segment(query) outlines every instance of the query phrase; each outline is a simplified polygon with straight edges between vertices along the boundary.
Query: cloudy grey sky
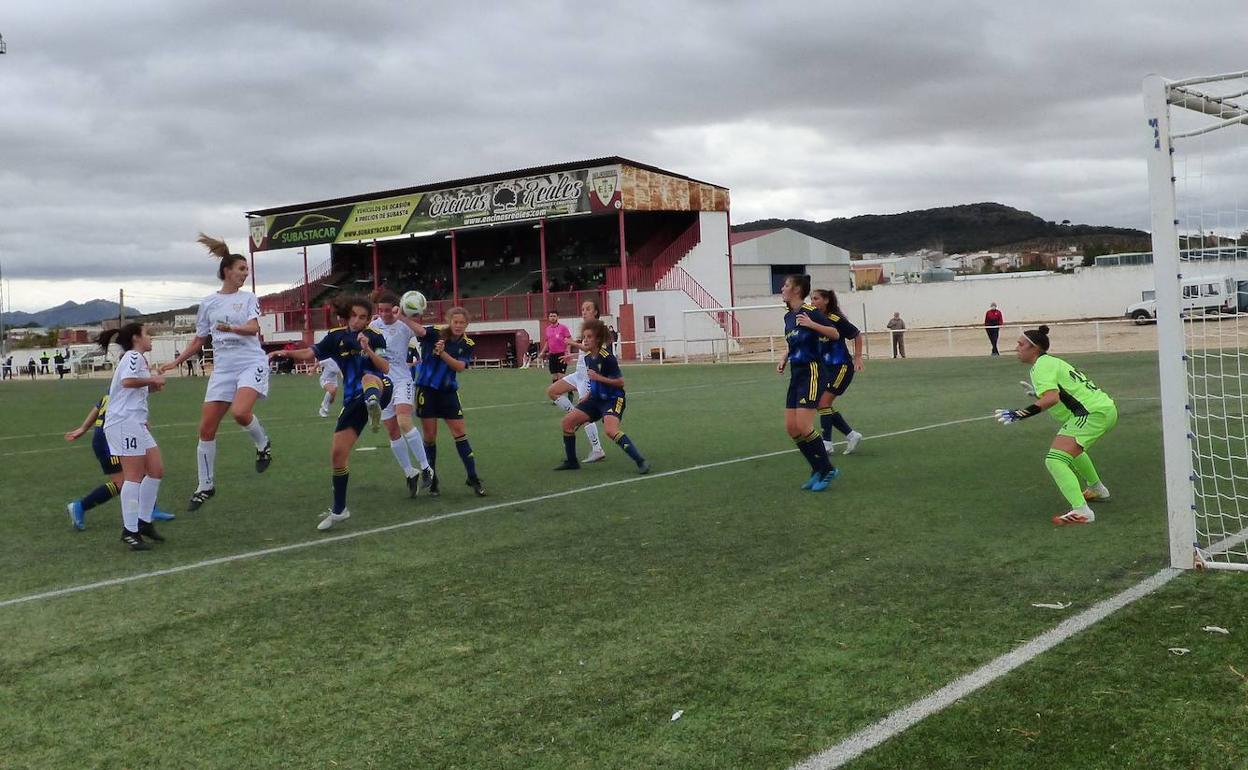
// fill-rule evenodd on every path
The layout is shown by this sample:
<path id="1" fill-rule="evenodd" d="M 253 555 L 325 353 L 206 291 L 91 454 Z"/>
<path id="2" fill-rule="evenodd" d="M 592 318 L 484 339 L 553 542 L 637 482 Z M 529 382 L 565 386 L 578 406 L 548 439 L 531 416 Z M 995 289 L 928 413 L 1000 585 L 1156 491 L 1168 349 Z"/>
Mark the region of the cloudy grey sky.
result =
<path id="1" fill-rule="evenodd" d="M 1150 71 L 1178 78 L 1248 68 L 1242 49 L 1248 6 L 1238 0 L 1199 3 L 801 2 L 380 2 L 243 3 L 232 0 L 5 0 L 0 17 L 8 54 L 0 58 L 0 255 L 13 309 L 34 310 L 64 301 L 116 296 L 119 287 L 144 311 L 186 304 L 217 287 L 211 264 L 192 240 L 199 229 L 225 237 L 238 251 L 246 247 L 244 210 L 372 191 L 545 163 L 619 154 L 732 188 L 734 222 L 772 216 L 817 219 L 991 200 L 1033 211 L 1046 219 L 1146 227 L 1148 211 L 1140 83 Z M 262 289 L 288 285 L 302 272 L 294 251 L 262 254 L 257 270 Z"/>

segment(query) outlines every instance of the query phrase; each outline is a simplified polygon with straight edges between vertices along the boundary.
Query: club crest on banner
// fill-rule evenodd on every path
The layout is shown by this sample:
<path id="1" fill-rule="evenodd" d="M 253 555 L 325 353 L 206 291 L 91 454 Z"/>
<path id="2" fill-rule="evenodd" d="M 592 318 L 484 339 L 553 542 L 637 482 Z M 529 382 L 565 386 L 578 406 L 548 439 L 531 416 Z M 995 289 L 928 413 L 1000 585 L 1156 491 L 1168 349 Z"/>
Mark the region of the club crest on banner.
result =
<path id="1" fill-rule="evenodd" d="M 602 207 L 610 207 L 618 189 L 618 172 L 614 169 L 593 173 L 592 182 L 592 188 Z"/>
<path id="2" fill-rule="evenodd" d="M 264 243 L 267 233 L 267 223 L 265 217 L 254 217 L 249 220 L 250 237 L 252 241 L 253 249 L 259 249 Z"/>

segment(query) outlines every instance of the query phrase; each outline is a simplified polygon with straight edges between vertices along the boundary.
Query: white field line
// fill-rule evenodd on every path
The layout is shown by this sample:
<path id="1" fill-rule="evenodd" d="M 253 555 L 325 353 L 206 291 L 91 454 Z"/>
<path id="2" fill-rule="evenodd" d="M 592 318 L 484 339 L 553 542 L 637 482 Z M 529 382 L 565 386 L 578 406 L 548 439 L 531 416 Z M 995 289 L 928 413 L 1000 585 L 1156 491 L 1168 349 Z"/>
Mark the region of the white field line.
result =
<path id="1" fill-rule="evenodd" d="M 878 722 L 852 735 L 836 745 L 793 766 L 792 770 L 830 770 L 841 766 L 966 696 L 1021 666 L 1074 635 L 1086 629 L 1120 609 L 1162 587 L 1180 574 L 1182 570 L 1166 567 L 1150 577 L 1064 621 L 1059 625 L 915 702 L 890 714 Z"/>
<path id="2" fill-rule="evenodd" d="M 795 448 L 780 450 L 618 480 L 517 500 L 510 500 L 369 529 L 258 550 L 229 555 L 178 566 L 21 596 L 0 601 L 0 608 L 55 598 L 223 564 L 335 543 L 494 510 L 546 501 L 623 485 L 650 481 L 697 471 L 721 467 L 795 453 Z M 864 437 L 864 441 L 898 436 L 993 418 L 988 415 L 950 421 Z"/>
<path id="3" fill-rule="evenodd" d="M 747 380 L 739 380 L 720 383 L 692 385 L 650 390 L 637 391 L 632 395 L 642 395 L 745 384 L 750 384 L 765 381 L 765 377 Z M 29 450 L 23 450 L 0 453 L 0 457 L 5 457 L 29 454 L 50 452 L 71 449 L 77 446 L 90 446 L 89 441 L 84 444 L 77 442 L 59 446 Z M 530 401 L 464 407 L 464 411 L 478 411 L 536 405 L 540 405 L 553 402 L 528 400 Z M 62 437 L 65 432 L 53 433 L 31 434 L 12 436 L 0 436 L 0 441 L 35 438 Z M 191 422 L 168 423 L 149 426 L 154 430 L 173 427 L 199 426 L 199 421 Z M 304 420 L 304 417 L 268 417 L 263 420 L 264 423 Z"/>

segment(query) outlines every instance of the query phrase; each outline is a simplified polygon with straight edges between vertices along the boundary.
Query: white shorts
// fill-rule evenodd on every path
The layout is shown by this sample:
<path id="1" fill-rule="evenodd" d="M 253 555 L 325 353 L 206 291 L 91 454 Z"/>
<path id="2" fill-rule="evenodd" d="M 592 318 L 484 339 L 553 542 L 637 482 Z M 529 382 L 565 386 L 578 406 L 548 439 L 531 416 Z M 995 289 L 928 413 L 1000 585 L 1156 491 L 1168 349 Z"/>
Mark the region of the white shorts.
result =
<path id="1" fill-rule="evenodd" d="M 575 388 L 579 400 L 587 394 L 589 390 L 589 379 L 587 373 L 583 373 L 584 370 L 578 370 L 561 378 L 562 381 Z"/>
<path id="2" fill-rule="evenodd" d="M 232 402 L 238 388 L 249 388 L 258 392 L 261 398 L 268 398 L 270 369 L 266 360 L 262 359 L 258 361 L 252 361 L 241 367 L 215 366 L 209 380 L 204 402 Z"/>
<path id="3" fill-rule="evenodd" d="M 389 404 L 383 409 L 382 414 L 383 419 L 393 419 L 397 414 L 396 405 L 401 404 L 406 404 L 414 407 L 416 386 L 413 380 L 407 379 L 396 380 L 392 378 L 393 388 L 392 396 Z"/>
<path id="4" fill-rule="evenodd" d="M 330 366 L 323 366 L 320 375 L 320 384 L 323 388 L 330 385 L 337 385 L 338 378 L 340 377 L 340 369 L 335 365 Z"/>
<path id="5" fill-rule="evenodd" d="M 105 425 L 105 435 L 108 442 L 110 453 L 115 456 L 144 456 L 149 449 L 157 447 L 157 445 L 146 424 L 132 421 L 125 421 L 111 425 Z"/>

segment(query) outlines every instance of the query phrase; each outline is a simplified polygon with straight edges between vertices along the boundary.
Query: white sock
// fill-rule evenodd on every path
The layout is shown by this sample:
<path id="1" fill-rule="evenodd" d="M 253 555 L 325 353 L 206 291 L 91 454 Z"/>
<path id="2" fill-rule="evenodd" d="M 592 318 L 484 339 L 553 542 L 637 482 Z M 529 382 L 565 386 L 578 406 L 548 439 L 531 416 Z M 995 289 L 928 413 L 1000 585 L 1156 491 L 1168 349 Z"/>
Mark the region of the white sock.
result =
<path id="1" fill-rule="evenodd" d="M 123 519 L 123 527 L 130 532 L 137 532 L 139 524 L 140 494 L 140 482 L 124 481 L 119 494 Z"/>
<path id="2" fill-rule="evenodd" d="M 410 457 L 408 445 L 407 441 L 402 437 L 401 438 L 390 441 L 390 446 L 395 457 L 406 476 L 411 476 L 414 472 Z"/>
<path id="3" fill-rule="evenodd" d="M 596 424 L 587 422 L 584 426 L 585 433 L 591 444 L 592 452 L 602 452 L 603 450 L 600 442 L 598 428 Z"/>
<path id="4" fill-rule="evenodd" d="M 208 441 L 201 440 L 198 442 L 197 457 L 199 485 L 196 491 L 204 491 L 214 488 L 214 480 L 216 449 L 215 439 Z"/>
<path id="5" fill-rule="evenodd" d="M 413 427 L 414 428 L 403 436 L 422 470 L 430 468 L 425 447 L 422 433 L 419 428 Z"/>
<path id="6" fill-rule="evenodd" d="M 253 415 L 250 425 L 244 426 L 244 430 L 250 435 L 258 450 L 264 449 L 269 440 L 258 418 Z"/>
<path id="7" fill-rule="evenodd" d="M 566 394 L 562 394 L 553 401 L 564 411 L 569 413 L 572 409 L 573 405 Z"/>
<path id="8" fill-rule="evenodd" d="M 139 485 L 138 496 L 138 518 L 145 522 L 151 522 L 161 480 L 146 475 Z"/>
<path id="9" fill-rule="evenodd" d="M 329 392 L 325 392 L 322 401 L 321 409 L 327 411 L 332 403 L 332 396 Z"/>

